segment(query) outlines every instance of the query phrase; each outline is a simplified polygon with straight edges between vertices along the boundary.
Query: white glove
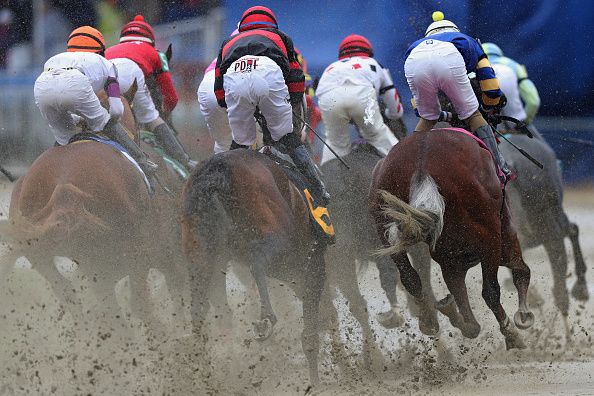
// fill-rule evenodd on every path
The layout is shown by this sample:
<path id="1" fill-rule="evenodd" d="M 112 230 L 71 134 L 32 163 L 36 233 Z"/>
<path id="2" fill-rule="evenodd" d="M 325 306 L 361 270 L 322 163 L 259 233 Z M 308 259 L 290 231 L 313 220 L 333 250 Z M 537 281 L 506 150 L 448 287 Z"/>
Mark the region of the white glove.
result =
<path id="1" fill-rule="evenodd" d="M 108 98 L 109 104 L 109 113 L 112 119 L 116 119 L 116 120 L 120 118 L 124 111 L 124 107 L 120 97 L 110 97 Z"/>

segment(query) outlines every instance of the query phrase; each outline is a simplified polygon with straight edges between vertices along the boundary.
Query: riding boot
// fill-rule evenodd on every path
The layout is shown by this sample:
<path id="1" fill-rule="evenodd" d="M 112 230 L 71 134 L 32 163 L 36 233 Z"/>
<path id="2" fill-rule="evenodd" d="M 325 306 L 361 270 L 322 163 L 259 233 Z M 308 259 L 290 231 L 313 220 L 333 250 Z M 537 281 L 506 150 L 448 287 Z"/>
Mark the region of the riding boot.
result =
<path id="1" fill-rule="evenodd" d="M 306 148 L 295 133 L 289 133 L 281 138 L 278 142 L 283 144 L 288 149 L 288 153 L 291 158 L 301 173 L 318 187 L 321 193 L 325 205 L 327 205 L 330 198 L 330 196 L 326 189 L 325 185 L 319 176 L 316 166 L 312 160 Z"/>
<path id="2" fill-rule="evenodd" d="M 163 148 L 167 155 L 171 156 L 175 160 L 185 166 L 191 171 L 197 164 L 197 161 L 192 160 L 186 152 L 181 144 L 168 124 L 162 123 L 153 129 L 157 143 Z"/>
<path id="3" fill-rule="evenodd" d="M 503 183 L 507 182 L 512 177 L 512 172 L 509 168 L 505 160 L 499 151 L 497 143 L 491 125 L 481 125 L 475 132 L 476 136 L 482 140 L 487 146 L 493 155 L 498 165 L 504 174 L 506 180 L 502 180 Z"/>
<path id="4" fill-rule="evenodd" d="M 159 166 L 153 162 L 150 161 L 146 154 L 128 135 L 120 123 L 112 119 L 106 125 L 103 132 L 106 136 L 122 145 L 126 150 L 134 159 L 149 178 L 154 175 Z"/>

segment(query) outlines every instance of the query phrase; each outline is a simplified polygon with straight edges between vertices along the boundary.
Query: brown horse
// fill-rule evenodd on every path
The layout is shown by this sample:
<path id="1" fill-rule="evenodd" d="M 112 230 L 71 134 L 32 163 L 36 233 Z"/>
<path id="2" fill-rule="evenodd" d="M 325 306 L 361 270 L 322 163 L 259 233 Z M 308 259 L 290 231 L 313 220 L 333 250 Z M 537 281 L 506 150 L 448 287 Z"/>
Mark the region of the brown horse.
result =
<path id="1" fill-rule="evenodd" d="M 460 312 L 451 312 L 450 320 L 468 337 L 476 337 L 481 329 L 470 308 L 465 282 L 467 270 L 480 262 L 483 276 L 483 298 L 497 319 L 508 349 L 526 347 L 500 303 L 500 289 L 496 274 L 500 265 L 510 267 L 519 297 L 519 309 L 513 319 L 518 328 L 528 328 L 534 323 L 534 316 L 526 307 L 526 295 L 530 278 L 530 270 L 523 260 L 517 236 L 510 223 L 509 213 L 490 153 L 467 134 L 449 129 L 439 129 L 421 133 L 416 133 L 402 140 L 375 169 L 370 194 L 370 208 L 376 222 L 377 230 L 385 248 L 380 254 L 390 255 L 400 271 L 401 282 L 428 313 L 433 309 L 417 273 L 412 267 L 405 252 L 407 248 L 422 241 L 430 245 L 432 258 L 440 264 L 446 285 L 453 295 Z M 425 329 L 437 326 L 422 315 L 420 325 L 425 321 Z"/>
<path id="2" fill-rule="evenodd" d="M 261 306 L 261 318 L 255 324 L 255 330 L 260 340 L 269 337 L 277 320 L 270 303 L 266 277 L 270 276 L 286 282 L 303 302 L 303 321 L 302 346 L 308 361 L 311 383 L 318 383 L 317 357 L 319 348 L 318 325 L 319 302 L 325 280 L 324 243 L 320 243 L 314 236 L 310 227 L 308 203 L 299 190 L 289 179 L 282 168 L 265 155 L 248 150 L 232 150 L 212 157 L 199 165 L 185 185 L 183 192 L 182 239 L 184 250 L 190 261 L 190 276 L 192 300 L 191 308 L 194 330 L 200 333 L 208 307 L 208 290 L 214 271 L 224 268 L 229 260 L 249 265 L 259 291 Z"/>
<path id="3" fill-rule="evenodd" d="M 62 306 L 70 310 L 77 321 L 82 320 L 80 300 L 69 281 L 61 276 L 53 262 L 55 256 L 66 256 L 78 263 L 78 270 L 90 283 L 108 320 L 121 316 L 114 292 L 115 284 L 122 278 L 130 274 L 132 310 L 146 320 L 152 321 L 151 311 L 146 304 L 151 299 L 145 282 L 149 268 L 159 268 L 167 278 L 171 292 L 176 292 L 184 283 L 183 258 L 179 251 L 179 227 L 176 223 L 177 206 L 174 198 L 160 189 L 151 197 L 141 174 L 124 156 L 108 145 L 93 141 L 83 141 L 64 146 L 49 148 L 32 165 L 25 176 L 18 180 L 13 190 L 9 215 L 9 224 L 2 227 L 10 234 L 14 249 L 6 261 L 10 266 L 18 256 L 26 256 L 33 266 L 51 285 Z M 174 190 L 180 191 L 181 183 L 171 176 L 161 162 L 160 179 Z M 133 130 L 134 121 L 126 102 L 123 123 Z M 181 295 L 176 295 L 174 300 L 179 301 Z"/>

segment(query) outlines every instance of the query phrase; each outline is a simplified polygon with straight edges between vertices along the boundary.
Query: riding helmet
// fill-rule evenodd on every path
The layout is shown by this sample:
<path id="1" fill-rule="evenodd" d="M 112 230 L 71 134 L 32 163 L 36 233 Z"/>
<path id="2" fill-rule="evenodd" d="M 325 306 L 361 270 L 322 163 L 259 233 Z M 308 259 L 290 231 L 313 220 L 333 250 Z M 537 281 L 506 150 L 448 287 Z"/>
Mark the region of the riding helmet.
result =
<path id="1" fill-rule="evenodd" d="M 243 14 L 238 27 L 239 32 L 255 29 L 262 28 L 273 28 L 278 29 L 278 24 L 276 18 L 274 14 L 269 8 L 262 6 L 255 6 L 246 10 Z"/>
<path id="2" fill-rule="evenodd" d="M 144 19 L 142 15 L 136 15 L 134 19 L 130 22 L 123 26 L 120 35 L 120 42 L 135 41 L 141 41 L 146 42 L 154 46 L 155 44 L 155 34 L 153 29 Z"/>
<path id="3" fill-rule="evenodd" d="M 90 26 L 84 26 L 74 29 L 67 40 L 67 52 L 89 52 L 101 54 L 105 51 L 105 40 L 101 32 Z"/>
<path id="4" fill-rule="evenodd" d="M 493 43 L 488 42 L 482 44 L 483 51 L 484 51 L 486 55 L 491 56 L 499 56 L 499 57 L 503 56 L 503 53 L 499 46 Z"/>
<path id="5" fill-rule="evenodd" d="M 373 57 L 373 48 L 369 40 L 363 36 L 355 34 L 351 34 L 341 41 L 339 48 L 339 53 L 338 57 L 341 59 L 356 56 L 364 56 Z"/>
<path id="6" fill-rule="evenodd" d="M 433 23 L 430 24 L 426 30 L 425 37 L 435 34 L 445 32 L 460 32 L 460 31 L 456 24 L 448 20 L 444 19 L 444 13 L 437 11 L 432 14 Z"/>

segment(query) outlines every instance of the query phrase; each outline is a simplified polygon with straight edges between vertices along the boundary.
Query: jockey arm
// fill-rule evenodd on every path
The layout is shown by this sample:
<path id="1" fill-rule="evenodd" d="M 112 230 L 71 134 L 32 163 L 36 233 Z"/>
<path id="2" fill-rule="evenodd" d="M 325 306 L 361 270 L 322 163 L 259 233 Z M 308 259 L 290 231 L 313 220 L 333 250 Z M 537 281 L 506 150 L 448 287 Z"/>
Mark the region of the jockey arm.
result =
<path id="1" fill-rule="evenodd" d="M 117 77 L 117 70 L 115 66 L 110 62 L 109 61 L 108 74 L 104 87 L 106 93 L 108 97 L 109 107 L 109 113 L 112 119 L 119 119 L 124 111 L 124 107 L 121 99 L 121 95 L 119 83 Z"/>
<path id="2" fill-rule="evenodd" d="M 158 52 L 159 56 L 160 66 L 155 74 L 155 80 L 163 99 L 162 110 L 167 114 L 171 113 L 176 106 L 178 101 L 178 97 L 171 75 L 167 59 L 164 53 Z"/>
<path id="3" fill-rule="evenodd" d="M 483 52 L 477 63 L 476 70 L 476 74 L 482 94 L 482 103 L 486 110 L 496 109 L 500 106 L 501 102 L 502 91 L 500 89 L 499 82 L 491 65 L 486 55 Z"/>
<path id="4" fill-rule="evenodd" d="M 282 39 L 286 49 L 289 63 L 289 72 L 285 80 L 289 91 L 291 104 L 298 105 L 302 102 L 305 89 L 305 76 L 300 64 L 299 64 L 293 43 L 290 37 L 279 31 L 278 30 L 279 35 Z"/>
<path id="5" fill-rule="evenodd" d="M 401 118 L 403 114 L 403 108 L 397 91 L 395 87 L 390 73 L 388 69 L 381 68 L 381 86 L 379 93 L 382 100 L 386 107 L 385 112 L 386 117 L 393 120 Z"/>
<path id="6" fill-rule="evenodd" d="M 518 85 L 521 98 L 524 103 L 525 112 L 527 116 L 525 121 L 530 124 L 534 119 L 539 109 L 541 101 L 536 87 L 532 81 L 528 77 L 527 71 L 523 65 L 518 65 L 517 69 Z"/>

